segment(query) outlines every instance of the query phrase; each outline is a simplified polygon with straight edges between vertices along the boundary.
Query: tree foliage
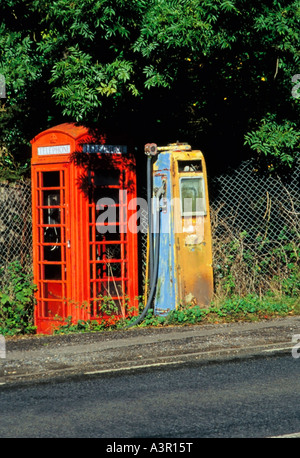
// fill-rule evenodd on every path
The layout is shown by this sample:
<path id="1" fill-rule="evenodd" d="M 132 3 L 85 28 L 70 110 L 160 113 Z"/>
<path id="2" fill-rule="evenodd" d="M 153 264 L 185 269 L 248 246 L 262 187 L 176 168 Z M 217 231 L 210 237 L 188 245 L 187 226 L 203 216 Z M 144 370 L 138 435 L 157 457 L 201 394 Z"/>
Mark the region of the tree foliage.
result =
<path id="1" fill-rule="evenodd" d="M 299 147 L 299 99 L 292 95 L 292 77 L 299 72 L 299 27 L 300 9 L 299 0 L 201 0 L 53 0 L 2 0 L 0 6 L 2 21 L 0 28 L 0 74 L 5 76 L 7 99 L 1 99 L 1 143 L 21 164 L 28 153 L 29 141 L 36 133 L 62 121 L 74 121 L 90 123 L 125 132 L 136 142 L 159 141 L 174 141 L 174 136 L 182 135 L 183 139 L 203 147 L 213 158 L 222 150 L 241 152 L 244 144 L 259 156 L 263 155 L 290 165 L 296 160 Z"/>

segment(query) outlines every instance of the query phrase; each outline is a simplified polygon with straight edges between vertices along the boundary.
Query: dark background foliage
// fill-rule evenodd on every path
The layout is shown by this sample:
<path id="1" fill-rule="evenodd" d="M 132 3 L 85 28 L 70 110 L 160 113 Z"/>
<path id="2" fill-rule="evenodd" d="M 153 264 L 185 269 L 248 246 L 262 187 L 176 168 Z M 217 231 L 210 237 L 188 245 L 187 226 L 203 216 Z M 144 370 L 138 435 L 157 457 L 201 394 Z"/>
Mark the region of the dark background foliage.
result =
<path id="1" fill-rule="evenodd" d="M 298 156 L 299 144 L 299 100 L 297 92 L 292 95 L 293 86 L 292 77 L 299 73 L 299 1 L 217 0 L 134 0 L 54 0 L 2 0 L 0 8 L 0 74 L 5 76 L 7 97 L 1 99 L 0 123 L 1 167 L 3 175 L 14 177 L 29 172 L 30 141 L 38 132 L 62 122 L 74 121 L 98 127 L 106 135 L 108 143 L 124 143 L 134 148 L 143 167 L 143 145 L 148 142 L 163 144 L 176 141 L 186 141 L 196 148 L 202 149 L 207 160 L 209 173 L 215 173 L 248 157 L 273 167 L 291 167 Z"/>

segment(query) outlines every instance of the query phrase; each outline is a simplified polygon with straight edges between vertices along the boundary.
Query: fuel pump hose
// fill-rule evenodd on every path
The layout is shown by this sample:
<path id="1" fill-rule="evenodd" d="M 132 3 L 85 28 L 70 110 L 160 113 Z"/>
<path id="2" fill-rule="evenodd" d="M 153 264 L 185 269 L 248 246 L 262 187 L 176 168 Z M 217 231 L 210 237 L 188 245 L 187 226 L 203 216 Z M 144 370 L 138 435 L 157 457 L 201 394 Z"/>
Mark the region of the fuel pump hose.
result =
<path id="1" fill-rule="evenodd" d="M 127 327 L 131 327 L 136 325 L 140 323 L 144 319 L 150 308 L 156 291 L 157 278 L 158 274 L 159 258 L 160 232 L 160 199 L 158 196 L 157 200 L 156 211 L 156 232 L 157 236 L 156 238 L 154 258 L 153 273 L 152 277 L 150 280 L 150 290 L 148 298 L 147 303 L 143 311 L 136 320 L 128 325 Z M 151 232 L 151 227 L 149 227 L 149 235 L 152 236 Z"/>

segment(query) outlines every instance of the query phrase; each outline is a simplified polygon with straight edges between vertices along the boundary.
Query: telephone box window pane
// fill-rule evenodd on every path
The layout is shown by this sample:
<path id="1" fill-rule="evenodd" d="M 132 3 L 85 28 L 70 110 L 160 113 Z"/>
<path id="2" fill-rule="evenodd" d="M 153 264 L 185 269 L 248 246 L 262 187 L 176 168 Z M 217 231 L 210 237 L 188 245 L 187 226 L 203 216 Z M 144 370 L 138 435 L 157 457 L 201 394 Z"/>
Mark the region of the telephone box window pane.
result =
<path id="1" fill-rule="evenodd" d="M 55 191 L 44 191 L 43 194 L 43 205 L 46 206 L 59 206 L 60 204 L 60 194 L 59 190 Z"/>
<path id="2" fill-rule="evenodd" d="M 182 216 L 193 216 L 202 215 L 206 214 L 205 202 L 204 187 L 204 181 L 202 177 L 185 177 L 180 179 L 180 192 L 181 206 Z"/>
<path id="3" fill-rule="evenodd" d="M 53 245 L 55 246 L 44 246 L 44 259 L 45 261 L 60 262 L 61 260 L 61 247 L 57 245 Z"/>
<path id="4" fill-rule="evenodd" d="M 107 295 L 109 296 L 107 297 L 117 298 L 121 299 L 123 297 L 124 291 L 123 293 L 123 288 L 122 281 L 109 281 L 104 285 L 103 285 Z"/>
<path id="5" fill-rule="evenodd" d="M 46 208 L 48 209 L 43 209 L 43 224 L 60 224 L 61 220 L 61 209 L 59 208 Z"/>
<path id="6" fill-rule="evenodd" d="M 48 264 L 50 265 L 45 264 L 44 267 L 44 278 L 47 280 L 59 280 L 62 278 L 62 274 L 61 265 L 54 265 Z"/>
<path id="7" fill-rule="evenodd" d="M 50 171 L 48 172 L 43 172 L 43 187 L 59 187 L 60 185 L 60 175 L 59 171 Z"/>
<path id="8" fill-rule="evenodd" d="M 97 281 L 94 283 L 96 287 L 96 293 L 97 297 L 101 298 L 105 298 L 109 300 L 112 299 L 119 299 L 123 298 L 123 285 L 121 280 L 114 280 L 110 281 L 101 281 L 97 282 Z"/>
<path id="9" fill-rule="evenodd" d="M 44 309 L 45 317 L 55 318 L 64 317 L 65 315 L 64 306 L 62 301 L 57 300 L 55 301 L 45 301 L 44 304 Z"/>
<path id="10" fill-rule="evenodd" d="M 48 227 L 44 228 L 44 243 L 47 243 L 56 244 L 61 242 L 61 229 L 58 227 Z"/>
<path id="11" fill-rule="evenodd" d="M 97 278 L 103 278 L 112 277 L 119 278 L 122 276 L 121 263 L 117 262 L 108 262 L 106 263 L 97 263 L 96 266 L 97 274 Z"/>
<path id="12" fill-rule="evenodd" d="M 106 245 L 99 245 L 98 250 L 98 260 L 121 259 L 121 245 L 119 244 L 113 244 L 109 245 L 109 243 Z"/>
<path id="13" fill-rule="evenodd" d="M 48 283 L 43 285 L 43 298 L 46 299 L 61 299 L 62 297 L 62 283 L 54 282 L 50 283 Z"/>

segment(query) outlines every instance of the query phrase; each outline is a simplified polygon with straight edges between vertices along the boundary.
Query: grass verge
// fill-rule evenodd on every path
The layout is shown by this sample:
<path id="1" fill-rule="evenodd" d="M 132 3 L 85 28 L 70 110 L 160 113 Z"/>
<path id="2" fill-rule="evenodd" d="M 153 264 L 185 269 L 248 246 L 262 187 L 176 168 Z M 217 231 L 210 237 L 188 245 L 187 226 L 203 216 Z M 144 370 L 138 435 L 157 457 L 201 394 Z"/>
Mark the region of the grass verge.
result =
<path id="1" fill-rule="evenodd" d="M 226 299 L 214 301 L 208 308 L 203 308 L 199 306 L 180 306 L 175 310 L 171 311 L 166 317 L 159 316 L 155 316 L 151 308 L 143 321 L 137 327 L 161 327 L 181 325 L 187 325 L 211 323 L 225 323 L 241 321 L 258 321 L 294 315 L 300 315 L 300 302 L 299 298 L 284 296 L 277 297 L 274 295 L 270 294 L 261 298 L 255 295 L 248 295 L 244 297 L 231 297 Z M 131 321 L 115 318 L 114 323 L 107 326 L 106 322 L 100 323 L 92 320 L 82 321 L 72 325 L 71 320 L 60 328 L 56 333 L 89 332 L 97 332 L 105 330 L 109 330 L 124 329 Z M 134 321 L 137 317 L 134 317 L 130 320 Z"/>

